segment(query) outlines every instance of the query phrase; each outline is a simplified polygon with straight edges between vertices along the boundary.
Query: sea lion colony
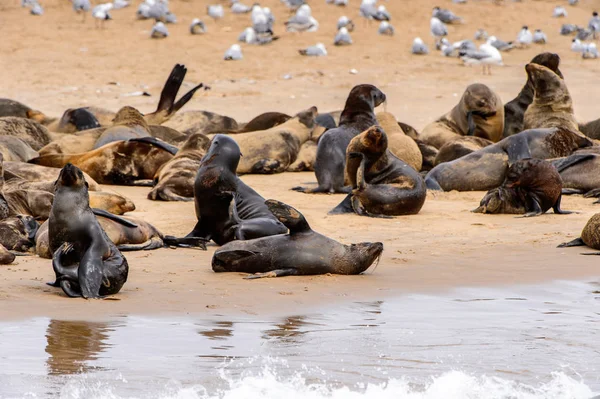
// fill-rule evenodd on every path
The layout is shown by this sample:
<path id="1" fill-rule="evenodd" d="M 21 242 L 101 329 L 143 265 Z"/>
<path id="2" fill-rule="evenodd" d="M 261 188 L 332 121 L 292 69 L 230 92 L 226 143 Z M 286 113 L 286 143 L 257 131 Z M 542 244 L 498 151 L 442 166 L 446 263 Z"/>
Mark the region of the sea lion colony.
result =
<path id="1" fill-rule="evenodd" d="M 319 274 L 360 274 L 373 265 L 384 250 L 381 242 L 344 245 L 312 230 L 300 211 L 275 199 L 265 199 L 237 176 L 250 173 L 268 174 L 314 170 L 318 183 L 312 187 L 289 187 L 311 196 L 340 193 L 346 197 L 329 213 L 342 219 L 347 212 L 378 219 L 417 214 L 425 202 L 427 190 L 489 190 L 474 212 L 519 214 L 526 217 L 540 215 L 552 208 L 555 213 L 568 214 L 560 208 L 561 194 L 579 194 L 596 198 L 600 192 L 600 147 L 595 140 L 595 122 L 580 125 L 575 121 L 571 97 L 556 54 L 544 53 L 537 56 L 524 69 L 525 86 L 515 99 L 504 105 L 499 96 L 483 84 L 469 85 L 454 108 L 420 132 L 377 108 L 391 99 L 374 85 L 360 84 L 351 89 L 342 110 L 324 113 L 313 107 L 288 115 L 269 110 L 246 123 L 206 111 L 179 111 L 203 85 L 198 85 L 176 101 L 187 69 L 177 64 L 165 84 L 156 112 L 144 115 L 128 105 L 115 112 L 92 106 L 66 110 L 63 116 L 55 119 L 14 100 L 0 99 L 0 229 L 0 263 L 12 263 L 18 254 L 51 258 L 57 281 L 49 284 L 60 288 L 70 297 L 99 298 L 118 293 L 128 279 L 129 267 L 123 251 L 156 249 L 167 246 L 205 249 L 209 240 L 220 246 L 212 258 L 213 271 L 253 273 L 250 278 Z M 135 209 L 133 202 L 119 195 L 100 191 L 100 184 L 151 186 L 147 199 L 157 201 L 194 201 L 197 224 L 186 237 L 173 237 L 142 220 L 120 215 Z M 600 248 L 593 238 L 599 233 L 595 216 L 578 239 L 564 246 L 585 245 Z"/>

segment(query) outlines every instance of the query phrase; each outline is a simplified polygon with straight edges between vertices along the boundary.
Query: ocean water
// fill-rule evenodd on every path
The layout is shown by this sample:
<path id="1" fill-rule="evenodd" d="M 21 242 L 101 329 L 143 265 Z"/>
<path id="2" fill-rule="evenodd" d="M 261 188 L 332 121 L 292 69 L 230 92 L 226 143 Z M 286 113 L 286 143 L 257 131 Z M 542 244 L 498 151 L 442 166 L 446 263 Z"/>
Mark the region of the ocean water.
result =
<path id="1" fill-rule="evenodd" d="M 599 283 L 560 281 L 545 285 L 496 288 L 465 288 L 438 295 L 401 295 L 381 301 L 324 306 L 317 311 L 306 313 L 300 309 L 289 309 L 289 317 L 260 318 L 256 316 L 232 317 L 213 313 L 194 317 L 152 317 L 122 316 L 101 322 L 73 321 L 39 318 L 15 322 L 0 322 L 0 398 L 192 398 L 213 399 L 280 398 L 284 399 L 359 398 L 395 399 L 410 398 L 494 398 L 517 399 L 541 398 L 590 399 L 600 394 L 600 287 Z"/>

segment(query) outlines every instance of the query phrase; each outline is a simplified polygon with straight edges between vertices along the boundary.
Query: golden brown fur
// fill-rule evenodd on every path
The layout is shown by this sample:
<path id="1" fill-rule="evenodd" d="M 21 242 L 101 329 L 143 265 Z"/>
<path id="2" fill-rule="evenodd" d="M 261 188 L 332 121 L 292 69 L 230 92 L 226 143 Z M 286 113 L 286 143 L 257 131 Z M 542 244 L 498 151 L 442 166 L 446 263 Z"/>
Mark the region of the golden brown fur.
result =
<path id="1" fill-rule="evenodd" d="M 288 173 L 289 172 L 314 171 L 314 164 L 316 160 L 316 155 L 318 146 L 314 140 L 309 140 L 302 144 L 296 160 L 287 168 Z"/>
<path id="2" fill-rule="evenodd" d="M 4 173 L 4 177 L 7 181 L 8 185 L 11 181 L 7 175 L 7 171 L 11 178 L 19 178 L 27 182 L 34 183 L 41 183 L 39 187 L 43 187 L 46 185 L 53 185 L 60 173 L 60 169 L 20 162 L 3 162 Z M 99 186 L 97 182 L 88 175 L 84 173 L 84 176 L 89 186 L 89 191 L 95 191 L 99 190 Z M 21 186 L 25 189 L 28 187 Z"/>
<path id="3" fill-rule="evenodd" d="M 418 146 L 413 139 L 406 135 L 399 125 L 397 120 L 391 113 L 385 112 L 381 112 L 375 115 L 378 122 L 385 132 L 388 139 L 388 147 L 390 151 L 400 159 L 419 172 L 422 168 L 423 158 Z"/>
<path id="4" fill-rule="evenodd" d="M 19 138 L 30 146 L 34 150 L 39 150 L 44 146 L 50 143 L 51 139 L 51 135 L 46 127 L 30 119 L 14 117 L 5 117 L 0 119 L 0 136 L 13 136 Z"/>
<path id="5" fill-rule="evenodd" d="M 186 111 L 175 115 L 168 121 L 164 123 L 164 126 L 170 127 L 187 135 L 198 133 L 208 134 L 215 133 L 221 133 L 239 129 L 238 128 L 238 123 L 232 118 L 205 111 Z"/>
<path id="6" fill-rule="evenodd" d="M 118 111 L 113 121 L 113 125 L 102 133 L 93 146 L 94 150 L 112 142 L 134 138 L 146 137 L 150 136 L 150 129 L 143 116 L 137 109 L 129 106 L 125 106 Z"/>
<path id="7" fill-rule="evenodd" d="M 3 156 L 3 159 L 7 161 L 17 161 L 26 162 L 29 160 L 38 156 L 38 153 L 32 149 L 29 145 L 19 138 L 12 136 L 0 136 L 0 152 Z"/>

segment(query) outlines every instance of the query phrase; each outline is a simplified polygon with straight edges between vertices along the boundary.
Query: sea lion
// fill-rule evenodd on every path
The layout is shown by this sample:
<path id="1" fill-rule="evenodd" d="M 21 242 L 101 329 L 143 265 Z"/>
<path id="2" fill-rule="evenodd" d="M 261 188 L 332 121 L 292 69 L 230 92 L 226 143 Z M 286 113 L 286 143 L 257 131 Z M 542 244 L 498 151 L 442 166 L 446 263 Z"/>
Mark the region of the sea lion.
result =
<path id="1" fill-rule="evenodd" d="M 56 281 L 51 285 L 56 287 L 60 286 L 67 295 L 71 297 L 97 298 L 118 293 L 127 280 L 129 267 L 126 259 L 106 235 L 89 206 L 87 184 L 81 170 L 72 164 L 68 164 L 63 167 L 57 180 L 55 193 L 56 199 L 53 204 L 48 224 L 49 246 L 54 255 L 52 262 L 56 277 Z"/>
<path id="2" fill-rule="evenodd" d="M 6 249 L 25 253 L 35 246 L 35 237 L 39 226 L 36 220 L 32 216 L 17 215 L 2 220 L 0 223 L 0 244 Z"/>
<path id="3" fill-rule="evenodd" d="M 352 188 L 352 192 L 335 208 L 329 214 L 337 214 L 354 212 L 359 215 L 376 217 L 415 214 L 419 212 L 425 202 L 426 194 L 426 188 L 423 180 L 417 171 L 395 156 L 388 148 L 387 136 L 380 126 L 372 126 L 364 132 L 352 139 L 347 148 L 346 175 L 347 182 Z"/>
<path id="4" fill-rule="evenodd" d="M 563 243 L 557 246 L 560 247 L 587 246 L 596 250 L 600 249 L 600 214 L 594 214 L 588 221 L 584 227 L 579 238 L 573 240 L 569 242 Z M 600 255 L 600 252 L 595 252 L 593 253 L 585 253 L 582 255 Z"/>
<path id="5" fill-rule="evenodd" d="M 560 175 L 556 169 L 550 162 L 540 159 L 530 159 L 517 160 L 508 169 L 505 180 L 501 186 L 488 192 L 481 202 L 479 207 L 472 212 L 479 213 L 513 213 L 524 214 L 524 217 L 538 216 L 552 208 L 555 214 L 569 214 L 573 212 L 560 210 L 562 183 Z"/>
<path id="6" fill-rule="evenodd" d="M 552 128 L 548 129 L 532 129 L 507 137 L 499 142 L 476 151 L 450 162 L 439 164 L 428 173 L 425 179 L 428 189 L 449 191 L 453 190 L 462 191 L 486 191 L 500 186 L 504 180 L 509 165 L 519 160 L 528 158 L 549 159 L 567 156 L 577 149 L 593 146 L 592 141 L 578 134 L 565 129 Z"/>
<path id="7" fill-rule="evenodd" d="M 421 153 L 423 161 L 422 163 L 421 172 L 427 172 L 434 168 L 435 164 L 435 160 L 439 152 L 439 151 L 436 147 L 426 144 L 418 139 L 414 140 L 417 145 Z"/>
<path id="8" fill-rule="evenodd" d="M 584 135 L 588 137 L 596 140 L 600 140 L 600 119 L 599 119 L 583 124 L 579 124 L 579 129 Z"/>
<path id="9" fill-rule="evenodd" d="M 242 133 L 266 130 L 282 124 L 288 121 L 292 116 L 283 113 L 275 112 L 269 112 L 258 115 L 254 118 L 245 124 L 242 125 L 242 127 L 235 130 L 229 131 L 230 134 L 237 133 Z"/>
<path id="10" fill-rule="evenodd" d="M 560 174 L 563 182 L 563 193 L 570 194 L 584 194 L 585 198 L 596 197 L 600 197 L 600 154 L 596 153 L 587 153 L 584 149 L 566 157 L 552 160 L 553 165 L 556 167 Z M 597 149 L 597 147 L 592 147 L 592 149 Z M 600 200 L 596 202 L 600 204 Z"/>
<path id="11" fill-rule="evenodd" d="M 4 265 L 11 264 L 15 259 L 17 257 L 1 244 L 0 245 L 0 265 Z"/>
<path id="12" fill-rule="evenodd" d="M 173 201 L 193 201 L 194 197 L 194 182 L 202 159 L 206 153 L 210 144 L 210 139 L 201 133 L 197 133 L 190 136 L 172 159 L 162 166 L 155 176 L 156 184 L 148 195 L 148 199 L 154 200 Z"/>
<path id="13" fill-rule="evenodd" d="M 397 122 L 399 126 L 406 135 L 416 141 L 417 140 L 419 136 L 419 132 L 413 127 L 412 126 L 400 121 Z"/>
<path id="14" fill-rule="evenodd" d="M 304 187 L 294 187 L 293 190 L 308 193 L 348 193 L 350 188 L 344 186 L 344 177 L 347 146 L 354 137 L 370 127 L 377 124 L 374 109 L 386 101 L 386 95 L 373 85 L 364 84 L 355 86 L 350 92 L 339 120 L 338 127 L 327 131 L 319 138 L 315 166 L 315 173 L 318 183 L 318 187 L 314 189 L 308 189 Z"/>
<path id="15" fill-rule="evenodd" d="M 445 144 L 461 136 L 474 136 L 484 138 L 497 143 L 502 137 L 504 126 L 504 107 L 499 95 L 484 84 L 477 83 L 469 85 L 463 94 L 460 101 L 452 110 L 424 128 L 419 136 L 420 140 L 439 149 Z"/>
<path id="16" fill-rule="evenodd" d="M 124 141 L 113 142 L 95 150 L 78 154 L 67 154 L 45 155 L 32 159 L 30 163 L 58 168 L 71 163 L 84 171 L 100 184 L 133 185 L 135 181 L 153 179 L 158 169 L 172 158 L 178 149 L 152 137 L 143 137 Z"/>
<path id="17" fill-rule="evenodd" d="M 317 143 L 313 140 L 308 140 L 301 146 L 295 161 L 287 168 L 288 173 L 289 172 L 314 171 L 314 164 L 316 160 L 317 148 Z"/>
<path id="18" fill-rule="evenodd" d="M 240 148 L 243 155 L 236 170 L 238 174 L 252 173 L 257 174 L 268 174 L 284 172 L 296 159 L 302 144 L 309 140 L 316 125 L 315 120 L 317 113 L 317 107 L 312 107 L 307 110 L 300 112 L 291 119 L 284 123 L 267 130 L 236 134 L 234 138 Z"/>
<path id="19" fill-rule="evenodd" d="M 32 149 L 37 151 L 51 142 L 52 138 L 47 128 L 34 120 L 16 117 L 4 117 L 0 119 L 0 136 L 13 136 L 18 138 L 29 145 Z"/>
<path id="20" fill-rule="evenodd" d="M 3 156 L 3 160 L 10 161 L 26 162 L 31 159 L 37 157 L 39 154 L 34 150 L 26 143 L 18 137 L 10 136 L 0 136 L 0 152 Z"/>
<path id="21" fill-rule="evenodd" d="M 387 137 L 388 147 L 393 154 L 417 171 L 421 171 L 423 160 L 423 158 L 418 146 L 413 139 L 406 135 L 393 114 L 386 112 L 381 112 L 376 114 L 376 116 L 378 123 L 383 129 Z"/>
<path id="22" fill-rule="evenodd" d="M 578 128 L 578 124 L 575 118 L 572 104 L 572 100 L 567 87 L 563 79 L 552 70 L 544 66 L 532 63 L 526 65 L 526 70 L 534 88 L 534 96 L 533 101 L 528 107 L 524 114 L 523 122 L 525 129 L 548 128 L 556 127 L 570 130 L 574 132 L 579 132 Z"/>
<path id="23" fill-rule="evenodd" d="M 25 118 L 33 120 L 39 123 L 43 123 L 48 120 L 48 117 L 41 112 L 33 109 L 17 101 L 9 99 L 4 98 L 0 98 L 0 118 L 5 117 L 14 117 Z"/>
<path id="24" fill-rule="evenodd" d="M 137 109 L 129 106 L 125 106 L 120 109 L 113 120 L 113 125 L 109 128 L 103 131 L 99 138 L 96 141 L 92 149 L 96 149 L 113 142 L 118 141 L 127 140 L 135 138 L 150 137 L 150 128 L 143 116 Z"/>
<path id="25" fill-rule="evenodd" d="M 451 161 L 478 150 L 484 148 L 494 143 L 489 140 L 480 137 L 472 136 L 464 136 L 447 143 L 439 149 L 434 161 L 435 166 L 442 163 Z"/>
<path id="26" fill-rule="evenodd" d="M 233 118 L 206 111 L 185 111 L 177 114 L 163 125 L 172 128 L 184 134 L 189 135 L 196 133 L 208 134 L 221 133 L 230 131 L 234 131 L 238 129 L 238 124 Z"/>
<path id="27" fill-rule="evenodd" d="M 212 240 L 220 246 L 235 239 L 242 240 L 261 237 L 269 235 L 285 233 L 286 229 L 269 211 L 265 205 L 262 197 L 238 178 L 236 174 L 236 170 L 240 159 L 240 149 L 235 140 L 228 136 L 219 134 L 213 137 L 208 151 L 202 160 L 194 184 L 195 209 L 198 222 L 187 237 L 197 237 Z"/>
<path id="28" fill-rule="evenodd" d="M 526 110 L 533 101 L 534 95 L 534 86 L 528 74 L 526 82 L 519 94 L 512 100 L 504 105 L 504 111 L 505 117 L 503 137 L 507 137 L 525 130 L 523 122 L 524 114 Z M 560 78 L 564 78 L 559 68 L 560 58 L 557 54 L 547 52 L 536 55 L 531 61 L 531 63 L 542 65 L 554 71 Z"/>
<path id="29" fill-rule="evenodd" d="M 350 275 L 363 273 L 380 257 L 383 250 L 382 242 L 370 243 L 366 242 L 357 244 L 345 245 L 322 235 L 312 230 L 303 215 L 298 211 L 290 206 L 275 200 L 267 200 L 266 204 L 271 212 L 289 229 L 289 234 L 282 234 L 245 241 L 234 241 L 226 244 L 213 253 L 212 268 L 214 272 L 231 272 L 256 273 L 247 278 L 276 277 L 295 275 L 339 274 Z"/>
<path id="30" fill-rule="evenodd" d="M 24 189 L 32 188 L 52 192 L 54 191 L 53 186 L 60 173 L 60 169 L 21 162 L 2 162 L 3 176 L 7 184 L 16 187 Z M 84 175 L 89 186 L 89 191 L 97 191 L 101 188 L 90 176 L 84 173 Z M 39 184 L 23 184 L 23 181 L 33 183 L 41 183 Z"/>
<path id="31" fill-rule="evenodd" d="M 79 131 L 83 131 L 100 127 L 102 126 L 96 116 L 86 107 L 82 108 L 71 108 L 66 110 L 60 119 L 50 124 L 46 125 L 51 132 L 72 134 Z"/>

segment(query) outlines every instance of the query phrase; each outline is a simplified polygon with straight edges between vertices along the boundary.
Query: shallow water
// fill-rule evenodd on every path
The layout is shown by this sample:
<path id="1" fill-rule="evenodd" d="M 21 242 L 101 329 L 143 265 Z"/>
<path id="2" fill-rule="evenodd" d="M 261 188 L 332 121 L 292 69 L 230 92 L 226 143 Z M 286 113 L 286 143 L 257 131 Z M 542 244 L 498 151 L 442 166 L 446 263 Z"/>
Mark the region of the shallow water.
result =
<path id="1" fill-rule="evenodd" d="M 597 283 L 557 282 L 548 285 L 490 289 L 460 289 L 442 296 L 409 295 L 383 301 L 324 307 L 318 312 L 306 314 L 300 309 L 291 309 L 287 318 L 226 317 L 213 314 L 208 316 L 155 318 L 128 316 L 101 322 L 65 321 L 41 318 L 18 322 L 0 323 L 0 398 L 67 398 L 394 398 L 590 398 L 600 393 L 600 288 Z"/>

